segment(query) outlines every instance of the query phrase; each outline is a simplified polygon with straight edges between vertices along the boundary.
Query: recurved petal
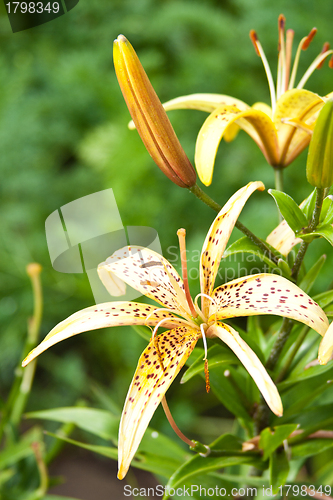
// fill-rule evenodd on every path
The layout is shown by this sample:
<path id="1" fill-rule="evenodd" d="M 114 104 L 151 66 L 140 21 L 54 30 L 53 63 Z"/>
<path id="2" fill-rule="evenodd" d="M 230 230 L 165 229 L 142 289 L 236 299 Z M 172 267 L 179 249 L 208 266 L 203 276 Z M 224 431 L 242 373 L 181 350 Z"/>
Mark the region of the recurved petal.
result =
<path id="1" fill-rule="evenodd" d="M 319 347 L 318 358 L 320 364 L 325 364 L 331 359 L 333 352 L 333 323 L 331 323 L 331 324 L 327 330 L 321 342 Z"/>
<path id="2" fill-rule="evenodd" d="M 311 134 L 300 127 L 296 127 L 292 125 L 284 123 L 287 120 L 303 122 L 309 127 L 313 124 L 319 111 L 324 104 L 324 100 L 316 94 L 303 89 L 292 89 L 282 94 L 277 102 L 273 119 L 277 131 L 279 147 L 279 164 L 285 166 L 291 163 L 295 157 L 299 155 L 303 149 L 307 146 L 311 138 Z"/>
<path id="3" fill-rule="evenodd" d="M 268 236 L 266 240 L 270 245 L 279 251 L 282 255 L 287 256 L 295 245 L 296 245 L 302 241 L 300 238 L 296 238 L 294 233 L 284 219 Z"/>
<path id="4" fill-rule="evenodd" d="M 151 305 L 125 301 L 100 304 L 89 307 L 75 313 L 54 327 L 39 345 L 29 353 L 22 363 L 24 367 L 37 356 L 53 345 L 63 340 L 83 332 L 108 327 L 126 325 L 139 325 L 156 326 L 162 319 L 169 318 L 171 319 L 162 324 L 165 328 L 171 328 L 180 323 L 178 319 L 168 312 L 164 312 L 159 309 L 156 313 L 157 308 Z"/>
<path id="5" fill-rule="evenodd" d="M 200 263 L 200 272 L 201 294 L 211 295 L 214 286 L 216 275 L 218 271 L 221 259 L 236 221 L 246 202 L 250 195 L 256 190 L 264 190 L 265 188 L 262 182 L 252 182 L 237 191 L 228 201 L 221 210 L 213 222 L 208 232 L 202 248 Z M 202 309 L 205 316 L 207 315 L 210 303 L 207 298 L 202 296 Z"/>
<path id="6" fill-rule="evenodd" d="M 247 110 L 243 111 L 232 106 L 226 106 L 224 105 L 213 111 L 206 120 L 199 132 L 196 145 L 195 162 L 198 174 L 202 182 L 207 186 L 211 184 L 216 154 L 220 142 L 223 136 L 230 125 L 236 122 L 237 125 L 251 136 L 261 149 L 267 160 L 272 165 L 276 165 L 278 160 L 278 141 L 275 128 L 272 121 L 265 112 L 251 108 Z"/>
<path id="7" fill-rule="evenodd" d="M 328 320 L 324 312 L 316 302 L 315 302 L 304 292 L 296 285 L 283 277 L 272 274 L 257 274 L 234 280 L 215 289 L 212 295 L 213 302 L 210 307 L 209 314 L 209 322 L 215 319 L 219 320 L 227 318 L 263 314 L 268 314 L 277 315 L 290 318 L 301 322 L 316 330 L 319 334 L 324 335 L 328 327 Z"/>
<path id="8" fill-rule="evenodd" d="M 219 107 L 224 106 L 231 106 L 240 110 L 245 110 L 250 108 L 247 104 L 240 100 L 230 96 L 221 94 L 215 94 L 203 93 L 201 94 L 194 94 L 178 97 L 168 101 L 162 105 L 166 111 L 177 109 L 192 109 L 204 111 L 210 113 Z"/>
<path id="9" fill-rule="evenodd" d="M 119 432 L 118 453 L 118 461 L 119 467 L 118 478 L 123 479 L 126 474 L 132 459 L 140 443 L 144 433 L 157 407 L 170 385 L 177 375 L 191 353 L 200 335 L 197 331 L 186 328 L 176 328 L 160 335 L 151 341 L 140 357 L 137 368 L 128 392 L 122 415 Z"/>
<path id="10" fill-rule="evenodd" d="M 125 247 L 117 251 L 104 262 L 98 266 L 98 272 L 103 280 L 107 272 L 111 272 L 126 283 L 144 295 L 158 302 L 166 307 L 187 318 L 191 318 L 191 314 L 186 299 L 183 282 L 176 270 L 164 257 L 149 249 L 137 246 Z"/>
<path id="11" fill-rule="evenodd" d="M 239 359 L 255 382 L 258 388 L 271 410 L 278 416 L 282 416 L 283 410 L 281 399 L 276 387 L 266 370 L 257 356 L 233 328 L 223 323 L 214 323 L 206 332 L 207 337 L 217 337 L 229 346 Z"/>

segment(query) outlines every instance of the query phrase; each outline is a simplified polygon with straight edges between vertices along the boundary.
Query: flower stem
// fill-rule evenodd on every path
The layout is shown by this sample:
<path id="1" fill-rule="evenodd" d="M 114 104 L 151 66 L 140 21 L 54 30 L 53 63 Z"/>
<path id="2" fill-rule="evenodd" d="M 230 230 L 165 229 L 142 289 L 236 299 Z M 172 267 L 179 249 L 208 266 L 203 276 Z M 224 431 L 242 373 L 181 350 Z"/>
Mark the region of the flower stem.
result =
<path id="1" fill-rule="evenodd" d="M 188 445 L 193 448 L 197 447 L 196 446 L 196 442 L 192 441 L 185 436 L 180 430 L 174 420 L 172 416 L 166 400 L 165 396 L 164 396 L 161 401 L 163 409 L 168 420 L 172 428 L 177 435 L 182 440 Z"/>
<path id="2" fill-rule="evenodd" d="M 235 226 L 249 238 L 254 244 L 260 248 L 263 253 L 276 265 L 278 264 L 279 257 L 275 256 L 269 247 L 237 219 Z M 189 189 L 196 197 L 202 201 L 211 208 L 217 212 L 218 212 L 223 208 L 212 199 L 196 184 Z"/>
<path id="3" fill-rule="evenodd" d="M 283 192 L 283 169 L 281 168 L 274 168 L 275 184 L 275 189 L 279 191 Z"/>

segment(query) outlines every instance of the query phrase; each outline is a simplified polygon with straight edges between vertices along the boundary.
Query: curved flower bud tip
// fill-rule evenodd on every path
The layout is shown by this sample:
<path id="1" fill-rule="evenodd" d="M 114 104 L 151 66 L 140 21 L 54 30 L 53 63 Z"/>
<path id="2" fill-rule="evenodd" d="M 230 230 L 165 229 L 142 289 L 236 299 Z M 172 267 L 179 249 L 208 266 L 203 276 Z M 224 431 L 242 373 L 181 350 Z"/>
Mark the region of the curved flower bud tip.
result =
<path id="1" fill-rule="evenodd" d="M 330 187 L 333 183 L 333 100 L 329 99 L 322 108 L 317 119 L 312 138 L 310 143 L 307 161 L 306 173 L 308 182 L 312 185 L 319 188 L 325 188 Z"/>
<path id="2" fill-rule="evenodd" d="M 150 82 L 132 46 L 122 34 L 114 42 L 114 62 L 117 78 L 126 103 L 139 134 L 147 150 L 157 165 L 167 177 L 180 187 L 193 187 L 196 182 L 196 173 L 190 161 L 184 151 L 175 133 L 163 107 Z"/>

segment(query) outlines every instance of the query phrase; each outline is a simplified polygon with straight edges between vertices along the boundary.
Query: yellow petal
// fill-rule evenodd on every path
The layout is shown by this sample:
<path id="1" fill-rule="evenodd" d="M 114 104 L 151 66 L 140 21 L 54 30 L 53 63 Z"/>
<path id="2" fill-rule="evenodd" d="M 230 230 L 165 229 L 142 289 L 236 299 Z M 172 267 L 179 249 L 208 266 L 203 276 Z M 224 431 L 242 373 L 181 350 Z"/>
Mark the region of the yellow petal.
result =
<path id="1" fill-rule="evenodd" d="M 321 342 L 319 347 L 318 358 L 320 364 L 325 364 L 331 359 L 333 352 L 333 323 L 331 323 L 331 324 L 327 330 Z"/>
<path id="2" fill-rule="evenodd" d="M 221 210 L 213 222 L 208 232 L 202 248 L 200 263 L 200 272 L 201 294 L 211 295 L 214 285 L 217 272 L 219 268 L 220 262 L 228 241 L 237 219 L 245 204 L 250 195 L 256 190 L 264 190 L 265 188 L 261 181 L 250 183 L 237 191 L 228 201 Z M 205 316 L 207 315 L 210 303 L 207 298 L 202 296 L 202 310 Z"/>
<path id="3" fill-rule="evenodd" d="M 122 415 L 119 432 L 118 453 L 118 461 L 119 465 L 118 478 L 123 479 L 127 472 L 133 457 L 140 443 L 144 433 L 156 409 L 166 392 L 193 350 L 200 335 L 197 331 L 187 328 L 177 328 L 161 334 L 152 341 L 144 351 L 139 360 L 137 368 L 127 395 Z M 162 369 L 160 362 L 164 365 Z"/>
<path id="4" fill-rule="evenodd" d="M 261 102 L 257 102 L 251 107 L 254 109 L 259 110 L 263 112 L 271 119 L 272 119 L 272 108 L 268 105 L 265 103 Z"/>
<path id="5" fill-rule="evenodd" d="M 117 251 L 103 263 L 98 266 L 98 273 L 103 276 L 107 272 L 111 272 L 136 290 L 179 314 L 189 319 L 191 318 L 191 313 L 188 305 L 186 299 L 183 282 L 178 273 L 168 261 L 162 256 L 153 251 L 143 247 L 135 246 L 125 247 Z"/>
<path id="6" fill-rule="evenodd" d="M 295 245 L 296 245 L 302 241 L 300 238 L 296 238 L 294 233 L 284 219 L 268 236 L 266 240 L 270 245 L 279 251 L 282 255 L 287 256 Z"/>
<path id="7" fill-rule="evenodd" d="M 315 119 L 316 115 L 324 103 L 323 99 L 316 94 L 303 89 L 293 89 L 284 93 L 277 101 L 273 121 L 277 131 L 279 147 L 279 157 L 278 164 L 282 166 L 286 166 L 292 162 L 294 158 L 300 154 L 303 149 L 307 146 L 312 136 L 305 130 L 299 127 L 295 127 L 285 123 L 285 120 L 294 120 L 304 122 L 308 125 L 311 125 Z"/>
<path id="8" fill-rule="evenodd" d="M 113 273 L 110 271 L 108 271 L 102 267 L 99 267 L 98 271 L 99 277 L 107 290 L 111 296 L 121 296 L 126 294 L 126 285 L 123 280 L 119 278 Z"/>
<path id="9" fill-rule="evenodd" d="M 29 353 L 22 363 L 24 367 L 37 356 L 53 345 L 63 340 L 83 332 L 108 327 L 126 325 L 145 325 L 154 326 L 163 319 L 167 317 L 171 320 L 162 324 L 165 328 L 173 328 L 177 323 L 181 324 L 177 318 L 171 319 L 172 315 L 169 313 L 161 311 L 155 312 L 157 308 L 151 305 L 132 302 L 110 302 L 89 307 L 75 313 L 54 327 L 39 345 Z"/>
<path id="10" fill-rule="evenodd" d="M 114 63 L 118 81 L 127 105 L 143 143 L 157 165 L 173 182 L 181 187 L 192 187 L 196 182 L 196 174 L 177 137 L 159 99 L 154 90 L 132 46 L 123 35 L 119 35 L 114 44 Z"/>
<path id="11" fill-rule="evenodd" d="M 225 95 L 217 94 L 193 94 L 179 97 L 171 100 L 163 104 L 164 109 L 168 111 L 176 109 L 192 109 L 204 111 L 210 113 L 220 106 L 232 106 L 240 110 L 244 110 L 249 109 L 249 106 L 241 100 Z"/>
<path id="12" fill-rule="evenodd" d="M 212 302 L 209 311 L 209 321 L 218 320 L 233 317 L 248 316 L 260 314 L 268 314 L 277 315 L 290 318 L 301 322 L 316 330 L 319 334 L 324 335 L 328 327 L 328 320 L 324 312 L 317 303 L 312 300 L 304 291 L 290 281 L 283 277 L 273 274 L 256 274 L 234 280 L 215 289 L 212 295 L 213 303 Z"/>
<path id="13" fill-rule="evenodd" d="M 278 416 L 282 416 L 283 410 L 281 399 L 276 387 L 266 370 L 257 356 L 252 350 L 233 328 L 223 323 L 215 323 L 207 330 L 206 335 L 209 337 L 218 337 L 222 342 L 226 343 L 239 359 L 255 382 L 258 388 L 271 410 Z"/>
<path id="14" fill-rule="evenodd" d="M 196 145 L 195 162 L 198 174 L 201 181 L 207 186 L 211 184 L 216 154 L 220 142 L 225 132 L 229 126 L 235 122 L 242 129 L 250 135 L 260 148 L 267 160 L 271 165 L 275 165 L 278 159 L 278 143 L 275 128 L 271 119 L 262 111 L 253 109 L 253 108 L 243 111 L 231 106 L 221 106 L 211 113 L 204 123 L 199 132 Z"/>

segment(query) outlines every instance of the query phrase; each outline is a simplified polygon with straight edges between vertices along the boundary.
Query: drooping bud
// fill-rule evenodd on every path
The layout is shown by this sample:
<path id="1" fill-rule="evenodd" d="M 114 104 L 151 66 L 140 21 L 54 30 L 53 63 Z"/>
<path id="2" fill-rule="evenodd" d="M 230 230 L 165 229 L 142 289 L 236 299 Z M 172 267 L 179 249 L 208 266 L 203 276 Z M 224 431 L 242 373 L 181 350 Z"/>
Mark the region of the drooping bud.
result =
<path id="1" fill-rule="evenodd" d="M 114 62 L 117 78 L 128 108 L 139 134 L 147 150 L 155 162 L 165 175 L 180 187 L 193 187 L 196 182 L 196 173 L 191 163 L 185 153 L 174 131 L 165 111 L 146 74 L 133 47 L 122 34 L 114 42 Z"/>
<path id="2" fill-rule="evenodd" d="M 308 153 L 306 173 L 308 182 L 315 187 L 322 188 L 330 187 L 333 183 L 333 100 L 330 99 L 325 103 L 320 112 L 317 119 L 310 144 Z"/>

